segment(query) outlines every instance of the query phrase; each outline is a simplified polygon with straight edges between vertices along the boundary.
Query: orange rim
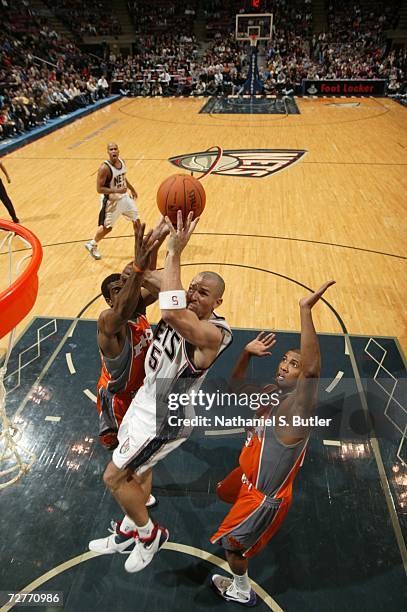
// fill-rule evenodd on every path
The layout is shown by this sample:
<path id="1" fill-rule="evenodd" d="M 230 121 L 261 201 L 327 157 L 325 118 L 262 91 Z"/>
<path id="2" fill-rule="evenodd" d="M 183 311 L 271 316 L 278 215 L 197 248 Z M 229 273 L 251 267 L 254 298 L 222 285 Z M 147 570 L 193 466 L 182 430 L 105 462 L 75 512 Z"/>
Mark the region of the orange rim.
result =
<path id="1" fill-rule="evenodd" d="M 28 229 L 20 225 L 18 225 L 6 220 L 0 219 L 0 229 L 10 231 L 21 237 L 31 244 L 32 251 L 31 260 L 26 268 L 12 284 L 0 293 L 0 308 L 2 316 L 0 322 L 0 339 L 8 333 L 29 313 L 35 302 L 38 291 L 38 278 L 37 273 L 42 260 L 43 253 L 41 244 L 37 237 Z"/>

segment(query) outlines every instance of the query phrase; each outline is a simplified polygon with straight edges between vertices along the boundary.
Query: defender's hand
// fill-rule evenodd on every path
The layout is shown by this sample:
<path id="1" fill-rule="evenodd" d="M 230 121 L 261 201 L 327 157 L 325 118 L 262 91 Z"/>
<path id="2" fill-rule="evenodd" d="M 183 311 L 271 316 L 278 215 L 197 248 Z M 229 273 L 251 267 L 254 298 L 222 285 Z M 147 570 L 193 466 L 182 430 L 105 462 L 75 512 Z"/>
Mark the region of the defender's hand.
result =
<path id="1" fill-rule="evenodd" d="M 153 236 L 155 240 L 160 240 L 160 241 L 167 236 L 170 232 L 169 228 L 167 224 L 164 216 L 161 216 L 156 226 L 153 231 Z"/>
<path id="2" fill-rule="evenodd" d="M 276 343 L 275 334 L 273 333 L 269 333 L 264 338 L 265 331 L 260 332 L 256 338 L 246 345 L 244 350 L 251 355 L 261 357 L 268 356 L 272 354 L 270 350 Z"/>
<path id="3" fill-rule="evenodd" d="M 139 220 L 137 220 L 134 227 L 135 243 L 135 253 L 134 262 L 135 266 L 141 270 L 145 270 L 148 266 L 151 254 L 153 250 L 156 246 L 158 241 L 152 238 L 153 230 L 150 230 L 144 237 L 145 223 L 141 224 Z"/>
<path id="4" fill-rule="evenodd" d="M 299 304 L 301 308 L 307 308 L 311 309 L 319 300 L 328 288 L 333 285 L 337 281 L 331 280 L 324 283 L 317 291 L 306 297 L 300 299 Z"/>

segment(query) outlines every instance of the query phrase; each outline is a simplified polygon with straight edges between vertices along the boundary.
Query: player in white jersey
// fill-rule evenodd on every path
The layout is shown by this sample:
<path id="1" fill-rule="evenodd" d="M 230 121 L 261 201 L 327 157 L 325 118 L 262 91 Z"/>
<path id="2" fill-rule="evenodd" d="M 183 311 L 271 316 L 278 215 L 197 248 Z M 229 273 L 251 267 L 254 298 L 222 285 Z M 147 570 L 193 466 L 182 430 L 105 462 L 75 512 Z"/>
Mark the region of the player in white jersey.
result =
<path id="1" fill-rule="evenodd" d="M 101 554 L 130 553 L 124 566 L 128 572 L 137 572 L 144 568 L 168 539 L 169 531 L 150 520 L 145 504 L 150 492 L 152 472 L 152 467 L 186 440 L 190 432 L 170 427 L 168 419 L 168 407 L 164 397 L 169 391 L 168 384 L 183 380 L 183 393 L 196 389 L 201 385 L 206 374 L 217 358 L 231 344 L 232 336 L 230 328 L 224 319 L 215 314 L 214 309 L 221 305 L 225 281 L 215 272 L 202 272 L 193 279 L 186 293 L 182 287 L 180 273 L 180 257 L 198 221 L 192 221 L 192 214 L 189 215 L 184 228 L 180 211 L 176 228 L 166 219 L 170 229 L 165 266 L 161 282 L 160 305 L 162 319 L 156 327 L 153 341 L 146 355 L 144 383 L 135 396 L 123 420 L 118 433 L 119 443 L 104 473 L 104 482 L 126 514 L 122 522 L 116 524 L 113 534 L 109 537 L 91 541 L 88 548 Z M 165 393 L 161 385 L 166 386 Z"/>
<path id="2" fill-rule="evenodd" d="M 98 227 L 95 238 L 86 243 L 85 247 L 94 259 L 102 259 L 97 247 L 98 243 L 111 231 L 118 218 L 123 215 L 134 223 L 139 217 L 138 210 L 134 200 L 137 198 L 137 193 L 126 177 L 127 168 L 124 160 L 119 157 L 119 149 L 117 143 L 108 143 L 107 150 L 110 160 L 105 160 L 99 168 L 97 178 L 97 191 L 101 196 L 101 200 Z M 131 197 L 128 195 L 127 190 L 131 192 Z"/>

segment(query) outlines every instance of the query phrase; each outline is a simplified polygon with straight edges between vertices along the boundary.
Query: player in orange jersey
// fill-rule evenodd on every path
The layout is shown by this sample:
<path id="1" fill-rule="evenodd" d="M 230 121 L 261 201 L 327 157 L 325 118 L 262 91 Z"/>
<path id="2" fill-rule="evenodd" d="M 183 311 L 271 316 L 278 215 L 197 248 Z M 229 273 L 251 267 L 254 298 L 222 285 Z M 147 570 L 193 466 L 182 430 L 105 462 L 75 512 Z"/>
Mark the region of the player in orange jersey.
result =
<path id="1" fill-rule="evenodd" d="M 287 351 L 279 364 L 276 375 L 276 385 L 267 387 L 267 393 L 273 388 L 280 397 L 279 405 L 275 408 L 261 409 L 262 424 L 248 433 L 248 437 L 239 459 L 239 466 L 217 485 L 217 493 L 221 500 L 234 504 L 211 540 L 223 546 L 233 577 L 227 577 L 216 574 L 212 576 L 212 584 L 217 593 L 227 601 L 233 601 L 250 606 L 256 605 L 256 595 L 250 585 L 248 577 L 248 559 L 260 551 L 280 527 L 291 505 L 293 481 L 303 461 L 310 432 L 307 420 L 313 413 L 316 403 L 318 383 L 320 372 L 320 355 L 319 344 L 312 318 L 312 308 L 334 281 L 327 281 L 318 291 L 300 300 L 301 330 L 301 348 Z M 275 343 L 274 333 L 265 336 L 261 333 L 245 347 L 234 369 L 233 377 L 243 379 L 246 374 L 251 357 L 271 355 L 270 349 Z M 264 419 L 275 414 L 276 426 L 264 423 Z"/>

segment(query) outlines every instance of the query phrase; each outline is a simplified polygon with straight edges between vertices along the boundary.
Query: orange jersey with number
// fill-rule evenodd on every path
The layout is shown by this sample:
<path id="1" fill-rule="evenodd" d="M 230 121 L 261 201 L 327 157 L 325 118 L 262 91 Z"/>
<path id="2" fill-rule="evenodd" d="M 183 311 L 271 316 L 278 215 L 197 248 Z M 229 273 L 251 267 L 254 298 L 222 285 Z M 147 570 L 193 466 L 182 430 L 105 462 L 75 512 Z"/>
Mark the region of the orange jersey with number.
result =
<path id="1" fill-rule="evenodd" d="M 263 548 L 280 527 L 292 503 L 292 490 L 293 482 L 305 456 L 308 438 L 292 445 L 284 445 L 276 436 L 272 425 L 250 434 L 240 454 L 239 467 L 232 471 L 217 487 L 217 493 L 221 500 L 234 504 L 218 529 L 211 539 L 212 543 L 219 542 L 228 550 L 238 550 L 246 557 L 251 557 Z"/>

